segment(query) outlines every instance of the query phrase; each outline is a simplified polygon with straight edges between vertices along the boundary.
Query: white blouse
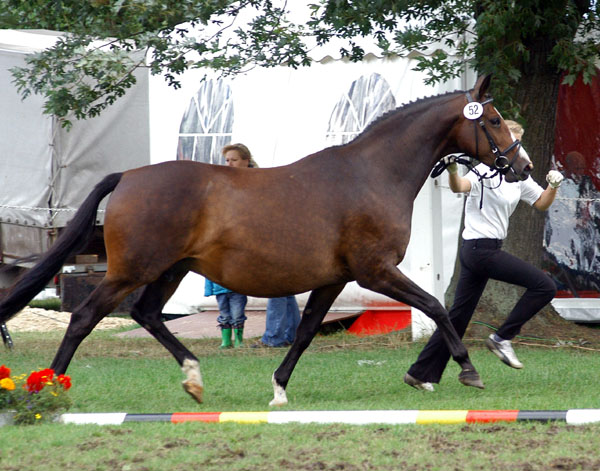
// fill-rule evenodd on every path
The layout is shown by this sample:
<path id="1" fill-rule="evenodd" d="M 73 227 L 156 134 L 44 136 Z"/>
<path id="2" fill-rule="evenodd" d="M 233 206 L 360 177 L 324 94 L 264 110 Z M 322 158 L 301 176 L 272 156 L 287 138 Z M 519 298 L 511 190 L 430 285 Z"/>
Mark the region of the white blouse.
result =
<path id="1" fill-rule="evenodd" d="M 490 179 L 485 179 L 481 182 L 473 171 L 464 176 L 471 182 L 471 189 L 467 196 L 465 207 L 465 227 L 461 237 L 466 240 L 483 238 L 498 239 L 506 239 L 509 222 L 509 218 L 516 208 L 518 202 L 522 200 L 532 205 L 537 201 L 543 192 L 543 188 L 530 177 L 523 181 L 509 183 L 498 175 Z M 481 174 L 491 174 L 492 170 L 484 164 L 480 164 L 475 167 Z M 481 194 L 483 190 L 483 204 L 480 210 Z"/>

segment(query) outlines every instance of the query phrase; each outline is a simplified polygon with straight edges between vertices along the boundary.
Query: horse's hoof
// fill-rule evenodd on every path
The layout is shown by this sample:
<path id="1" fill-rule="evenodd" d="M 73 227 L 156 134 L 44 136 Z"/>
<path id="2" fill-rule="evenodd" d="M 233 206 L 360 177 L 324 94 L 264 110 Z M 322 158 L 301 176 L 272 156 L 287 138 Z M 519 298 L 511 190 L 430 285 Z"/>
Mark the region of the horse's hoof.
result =
<path id="1" fill-rule="evenodd" d="M 187 393 L 191 395 L 199 404 L 203 402 L 203 386 L 191 380 L 187 380 L 182 383 L 183 387 Z"/>
<path id="2" fill-rule="evenodd" d="M 283 406 L 288 404 L 288 402 L 287 398 L 279 398 L 275 397 L 274 399 L 269 402 L 269 406 L 273 407 L 274 406 L 278 407 Z"/>
<path id="3" fill-rule="evenodd" d="M 475 387 L 480 389 L 484 389 L 485 387 L 483 383 L 480 378 L 479 374 L 474 370 L 463 370 L 459 375 L 459 380 L 463 385 Z"/>

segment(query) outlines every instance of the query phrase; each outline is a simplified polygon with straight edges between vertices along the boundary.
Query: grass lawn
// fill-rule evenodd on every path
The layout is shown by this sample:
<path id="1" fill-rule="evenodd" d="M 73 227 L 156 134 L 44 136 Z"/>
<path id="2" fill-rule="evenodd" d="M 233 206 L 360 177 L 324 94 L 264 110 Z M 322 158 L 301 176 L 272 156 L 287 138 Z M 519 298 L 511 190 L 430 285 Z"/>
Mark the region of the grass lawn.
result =
<path id="1" fill-rule="evenodd" d="M 51 424 L 0 428 L 0 470 L 169 470 L 198 469 L 265 470 L 278 469 L 334 470 L 391 469 L 414 470 L 463 470 L 514 469 L 539 470 L 600 469 L 600 456 L 595 445 L 600 425 L 570 426 L 563 424 L 514 424 L 366 426 L 299 424 L 209 424 L 129 423 L 118 426 L 72 425 Z M 422 346 L 408 341 L 403 333 L 361 339 L 340 333 L 317 337 L 298 363 L 287 389 L 290 402 L 283 410 L 450 409 L 545 409 L 600 408 L 598 397 L 599 351 L 568 346 L 555 347 L 552 343 L 534 347 L 519 344 L 514 348 L 525 367 L 522 371 L 508 368 L 483 347 L 483 341 L 468 341 L 471 357 L 486 386 L 485 390 L 463 387 L 458 381 L 459 366 L 451 364 L 434 394 L 414 390 L 403 384 L 401 379 Z M 119 339 L 110 332 L 94 332 L 79 348 L 68 372 L 74 382 L 70 393 L 74 404 L 70 412 L 113 412 L 146 413 L 210 411 L 265 411 L 272 396 L 271 375 L 284 356 L 286 349 L 248 349 L 218 351 L 218 340 L 184 340 L 198 356 L 205 382 L 205 404 L 197 404 L 180 388 L 183 377 L 178 365 L 156 341 L 149 339 Z M 48 366 L 60 342 L 61 334 L 14 333 L 15 350 L 0 352 L 0 361 L 17 373 Z"/>

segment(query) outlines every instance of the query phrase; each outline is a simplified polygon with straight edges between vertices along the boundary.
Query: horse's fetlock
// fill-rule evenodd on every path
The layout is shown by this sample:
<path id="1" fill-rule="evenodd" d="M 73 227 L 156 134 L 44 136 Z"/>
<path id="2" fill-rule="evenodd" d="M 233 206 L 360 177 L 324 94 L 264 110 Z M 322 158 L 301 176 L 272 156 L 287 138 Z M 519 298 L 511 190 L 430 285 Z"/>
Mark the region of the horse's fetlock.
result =
<path id="1" fill-rule="evenodd" d="M 274 397 L 272 401 L 270 401 L 269 406 L 278 406 L 287 405 L 288 401 L 285 389 L 285 385 L 280 384 L 276 379 L 273 373 L 272 379 L 272 383 L 274 390 Z"/>
<path id="2" fill-rule="evenodd" d="M 186 382 L 192 382 L 196 383 L 201 386 L 203 385 L 198 361 L 194 359 L 186 358 L 183 362 L 182 366 L 182 370 L 186 377 Z"/>

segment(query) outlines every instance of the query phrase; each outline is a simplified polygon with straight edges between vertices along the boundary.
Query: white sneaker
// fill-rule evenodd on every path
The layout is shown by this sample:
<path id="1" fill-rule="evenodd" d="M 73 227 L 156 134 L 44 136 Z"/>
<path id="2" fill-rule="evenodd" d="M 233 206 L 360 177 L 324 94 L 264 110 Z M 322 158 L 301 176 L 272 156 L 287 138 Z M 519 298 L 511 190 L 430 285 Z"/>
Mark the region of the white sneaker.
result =
<path id="1" fill-rule="evenodd" d="M 509 340 L 504 340 L 499 342 L 494 339 L 494 334 L 492 334 L 486 339 L 485 343 L 488 349 L 493 353 L 500 358 L 501 361 L 510 366 L 516 369 L 520 369 L 524 367 L 523 366 L 516 356 L 516 355 Z"/>
<path id="2" fill-rule="evenodd" d="M 408 385 L 416 389 L 430 392 L 434 392 L 434 387 L 432 383 L 428 382 L 422 382 L 419 380 L 406 373 L 404 377 L 404 382 Z"/>

